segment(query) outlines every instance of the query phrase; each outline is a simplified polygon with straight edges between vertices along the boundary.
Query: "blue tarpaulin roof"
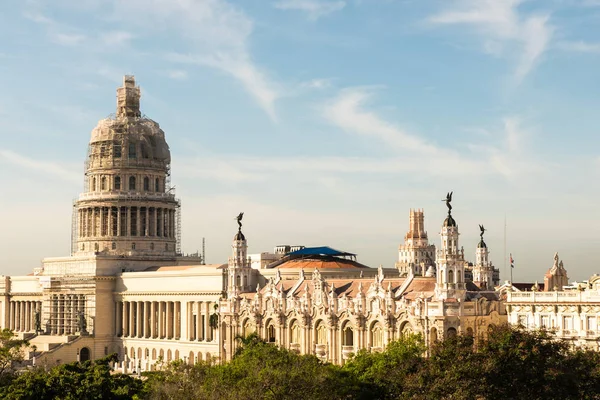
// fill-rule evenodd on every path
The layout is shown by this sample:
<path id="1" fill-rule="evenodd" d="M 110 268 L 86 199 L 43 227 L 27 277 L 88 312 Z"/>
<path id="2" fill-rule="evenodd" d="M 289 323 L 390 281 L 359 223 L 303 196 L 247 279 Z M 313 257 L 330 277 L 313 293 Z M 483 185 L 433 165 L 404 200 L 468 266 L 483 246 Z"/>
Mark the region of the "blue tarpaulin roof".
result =
<path id="1" fill-rule="evenodd" d="M 330 247 L 326 246 L 319 247 L 314 247 L 304 248 L 287 254 L 290 256 L 309 256 L 313 255 L 336 256 L 355 256 L 355 254 L 339 251 Z"/>

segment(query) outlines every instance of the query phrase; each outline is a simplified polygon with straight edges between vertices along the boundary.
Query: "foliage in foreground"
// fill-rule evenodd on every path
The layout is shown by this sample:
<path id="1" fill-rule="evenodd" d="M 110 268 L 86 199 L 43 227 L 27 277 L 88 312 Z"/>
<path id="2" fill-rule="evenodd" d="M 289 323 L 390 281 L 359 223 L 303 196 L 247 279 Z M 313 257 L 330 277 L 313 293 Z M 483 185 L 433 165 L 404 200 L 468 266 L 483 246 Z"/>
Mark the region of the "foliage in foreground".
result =
<path id="1" fill-rule="evenodd" d="M 472 337 L 460 336 L 437 343 L 430 351 L 430 357 L 423 356 L 425 348 L 420 336 L 414 335 L 389 344 L 385 352 L 372 353 L 362 350 L 342 367 L 320 362 L 315 356 L 302 355 L 268 344 L 255 335 L 240 339 L 240 347 L 231 362 L 220 365 L 203 362 L 193 366 L 178 362 L 165 365 L 162 371 L 145 373 L 144 381 L 120 374 L 111 374 L 108 365 L 109 358 L 90 363 L 61 365 L 48 371 L 35 369 L 13 377 L 0 388 L 0 397 L 10 399 L 141 399 L 148 400 L 191 399 L 494 399 L 499 398 L 522 399 L 600 399 L 600 353 L 571 349 L 568 343 L 556 341 L 545 331 L 528 332 L 521 329 L 501 326 L 490 332 L 489 338 L 474 347 Z"/>

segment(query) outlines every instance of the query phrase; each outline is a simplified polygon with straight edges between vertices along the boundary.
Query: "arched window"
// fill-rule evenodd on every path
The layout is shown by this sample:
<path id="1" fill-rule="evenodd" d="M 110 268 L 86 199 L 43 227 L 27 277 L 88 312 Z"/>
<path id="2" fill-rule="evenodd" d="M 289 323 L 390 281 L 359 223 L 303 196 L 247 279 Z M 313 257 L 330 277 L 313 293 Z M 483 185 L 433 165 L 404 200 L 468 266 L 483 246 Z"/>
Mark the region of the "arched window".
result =
<path id="1" fill-rule="evenodd" d="M 160 191 L 159 186 L 159 178 L 156 178 L 155 181 L 155 192 L 159 192 Z"/>
<path id="2" fill-rule="evenodd" d="M 129 179 L 129 190 L 132 191 L 136 189 L 136 178 L 133 176 L 132 175 Z"/>
<path id="3" fill-rule="evenodd" d="M 454 274 L 453 270 L 449 270 L 448 273 L 448 283 L 454 283 Z"/>
<path id="4" fill-rule="evenodd" d="M 404 337 L 406 337 L 412 333 L 412 329 L 410 324 L 409 322 L 405 322 L 405 323 L 401 325 L 400 332 L 400 334 Z"/>
<path id="5" fill-rule="evenodd" d="M 383 346 L 383 329 L 380 323 L 378 322 L 377 322 L 371 326 L 371 346 L 374 347 L 382 348 Z"/>
<path id="6" fill-rule="evenodd" d="M 238 286 L 238 288 L 241 284 L 241 280 L 240 275 L 237 275 L 236 278 L 236 286 Z"/>
<path id="7" fill-rule="evenodd" d="M 457 336 L 457 330 L 453 327 L 449 327 L 451 328 L 448 328 L 446 336 L 448 337 L 446 338 L 453 338 Z"/>
<path id="8" fill-rule="evenodd" d="M 342 345 L 345 346 L 353 346 L 354 333 L 352 328 L 348 322 L 343 330 L 342 341 L 343 341 Z"/>
<path id="9" fill-rule="evenodd" d="M 267 342 L 274 343 L 276 342 L 276 333 L 274 325 L 270 324 L 267 329 Z"/>
<path id="10" fill-rule="evenodd" d="M 121 190 L 121 177 L 119 176 L 115 176 L 114 179 L 114 189 L 117 190 Z"/>
<path id="11" fill-rule="evenodd" d="M 107 181 L 106 177 L 102 177 L 101 180 L 101 190 L 104 191 L 106 190 L 106 185 Z"/>
<path id="12" fill-rule="evenodd" d="M 84 362 L 90 360 L 90 350 L 88 347 L 84 347 L 80 350 L 79 355 L 79 360 L 80 362 Z"/>
<path id="13" fill-rule="evenodd" d="M 290 343 L 293 344 L 298 344 L 300 343 L 300 339 L 301 333 L 300 327 L 297 321 L 293 321 L 290 332 L 291 334 L 290 339 Z"/>
<path id="14" fill-rule="evenodd" d="M 90 191 L 96 191 L 96 177 L 93 177 L 91 181 Z"/>
<path id="15" fill-rule="evenodd" d="M 141 150 L 142 158 L 145 159 L 149 158 L 149 156 L 148 149 L 146 145 L 142 143 L 141 146 Z"/>
<path id="16" fill-rule="evenodd" d="M 143 184 L 143 190 L 145 191 L 149 191 L 150 189 L 149 179 L 148 177 L 144 177 Z"/>
<path id="17" fill-rule="evenodd" d="M 129 149 L 128 156 L 130 159 L 136 159 L 137 157 L 136 146 L 134 143 L 130 143 L 129 145 Z"/>
<path id="18" fill-rule="evenodd" d="M 430 344 L 432 345 L 436 342 L 437 342 L 438 337 L 437 336 L 437 328 L 433 327 L 432 327 L 430 331 Z"/>
<path id="19" fill-rule="evenodd" d="M 255 331 L 255 329 L 254 325 L 250 319 L 246 320 L 243 326 L 243 336 L 245 337 L 251 334 Z"/>
<path id="20" fill-rule="evenodd" d="M 324 322 L 322 321 L 321 320 L 317 326 L 316 333 L 316 343 L 319 344 L 326 344 L 327 342 L 327 327 L 326 327 Z"/>

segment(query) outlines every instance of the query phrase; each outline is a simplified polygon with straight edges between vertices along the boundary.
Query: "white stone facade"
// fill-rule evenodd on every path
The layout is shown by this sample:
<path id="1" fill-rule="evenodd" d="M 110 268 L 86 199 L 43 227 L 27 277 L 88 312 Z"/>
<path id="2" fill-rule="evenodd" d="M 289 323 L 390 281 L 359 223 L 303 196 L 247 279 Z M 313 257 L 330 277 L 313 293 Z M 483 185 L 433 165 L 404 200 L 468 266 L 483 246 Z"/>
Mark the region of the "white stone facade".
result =
<path id="1" fill-rule="evenodd" d="M 29 356 L 38 363 L 52 364 L 101 357 L 114 351 L 120 354 L 123 367 L 152 369 L 162 360 L 182 359 L 190 363 L 209 358 L 228 360 L 236 349 L 236 335 L 256 330 L 263 337 L 282 346 L 340 364 L 360 348 L 382 351 L 389 342 L 408 332 L 421 332 L 428 342 L 463 332 L 483 337 L 489 326 L 506 320 L 504 305 L 495 292 L 469 285 L 464 278 L 464 251 L 458 248 L 458 226 L 451 216 L 443 223 L 440 250 L 436 253 L 423 228 L 423 210 L 410 211 L 410 230 L 405 239 L 400 268 L 408 267 L 401 277 L 397 268 L 369 268 L 357 262 L 354 255 L 323 247 L 313 251 L 302 246 L 278 246 L 274 254 L 260 252 L 260 257 L 248 256 L 247 242 L 240 226 L 232 242 L 232 254 L 226 264 L 202 265 L 201 258 L 180 256 L 178 227 L 179 203 L 168 184 L 170 156 L 164 133 L 154 121 L 142 116 L 139 106 L 141 92 L 132 77 L 126 77 L 123 86 L 117 90 L 117 112 L 114 117 L 101 121 L 93 131 L 86 166 L 84 191 L 74 205 L 73 246 L 71 257 L 46 258 L 31 276 L 0 277 L 0 327 L 9 328 L 31 341 Z M 301 257 L 294 256 L 294 251 L 303 252 Z"/>

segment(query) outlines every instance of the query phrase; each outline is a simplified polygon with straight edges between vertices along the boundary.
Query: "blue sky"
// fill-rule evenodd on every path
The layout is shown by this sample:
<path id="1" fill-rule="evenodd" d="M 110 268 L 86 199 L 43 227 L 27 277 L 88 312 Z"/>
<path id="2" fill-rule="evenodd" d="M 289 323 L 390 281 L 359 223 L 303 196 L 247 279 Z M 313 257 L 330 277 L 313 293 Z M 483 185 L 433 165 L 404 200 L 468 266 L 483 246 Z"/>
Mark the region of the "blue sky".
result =
<path id="1" fill-rule="evenodd" d="M 465 251 L 473 260 L 479 224 L 485 224 L 491 257 L 506 279 L 503 245 L 504 217 L 507 221 L 507 250 L 516 259 L 515 280 L 541 280 L 558 250 L 572 279 L 585 279 L 598 270 L 600 148 L 599 123 L 600 0 L 461 0 L 457 1 L 363 0 L 51 0 L 5 0 L 0 9 L 0 148 L 0 270 L 6 274 L 28 273 L 43 257 L 68 255 L 71 205 L 83 186 L 83 167 L 89 135 L 98 120 L 115 111 L 115 90 L 125 74 L 134 74 L 142 89 L 142 111 L 165 129 L 173 158 L 173 181 L 183 205 L 183 249 L 193 253 L 206 237 L 208 262 L 226 262 L 236 227 L 233 217 L 243 210 L 251 253 L 271 250 L 277 244 L 328 245 L 355 253 L 366 265 L 392 267 L 407 228 L 409 208 L 424 208 L 430 239 L 439 244 L 438 232 L 446 210 L 441 200 L 450 189 Z"/>

